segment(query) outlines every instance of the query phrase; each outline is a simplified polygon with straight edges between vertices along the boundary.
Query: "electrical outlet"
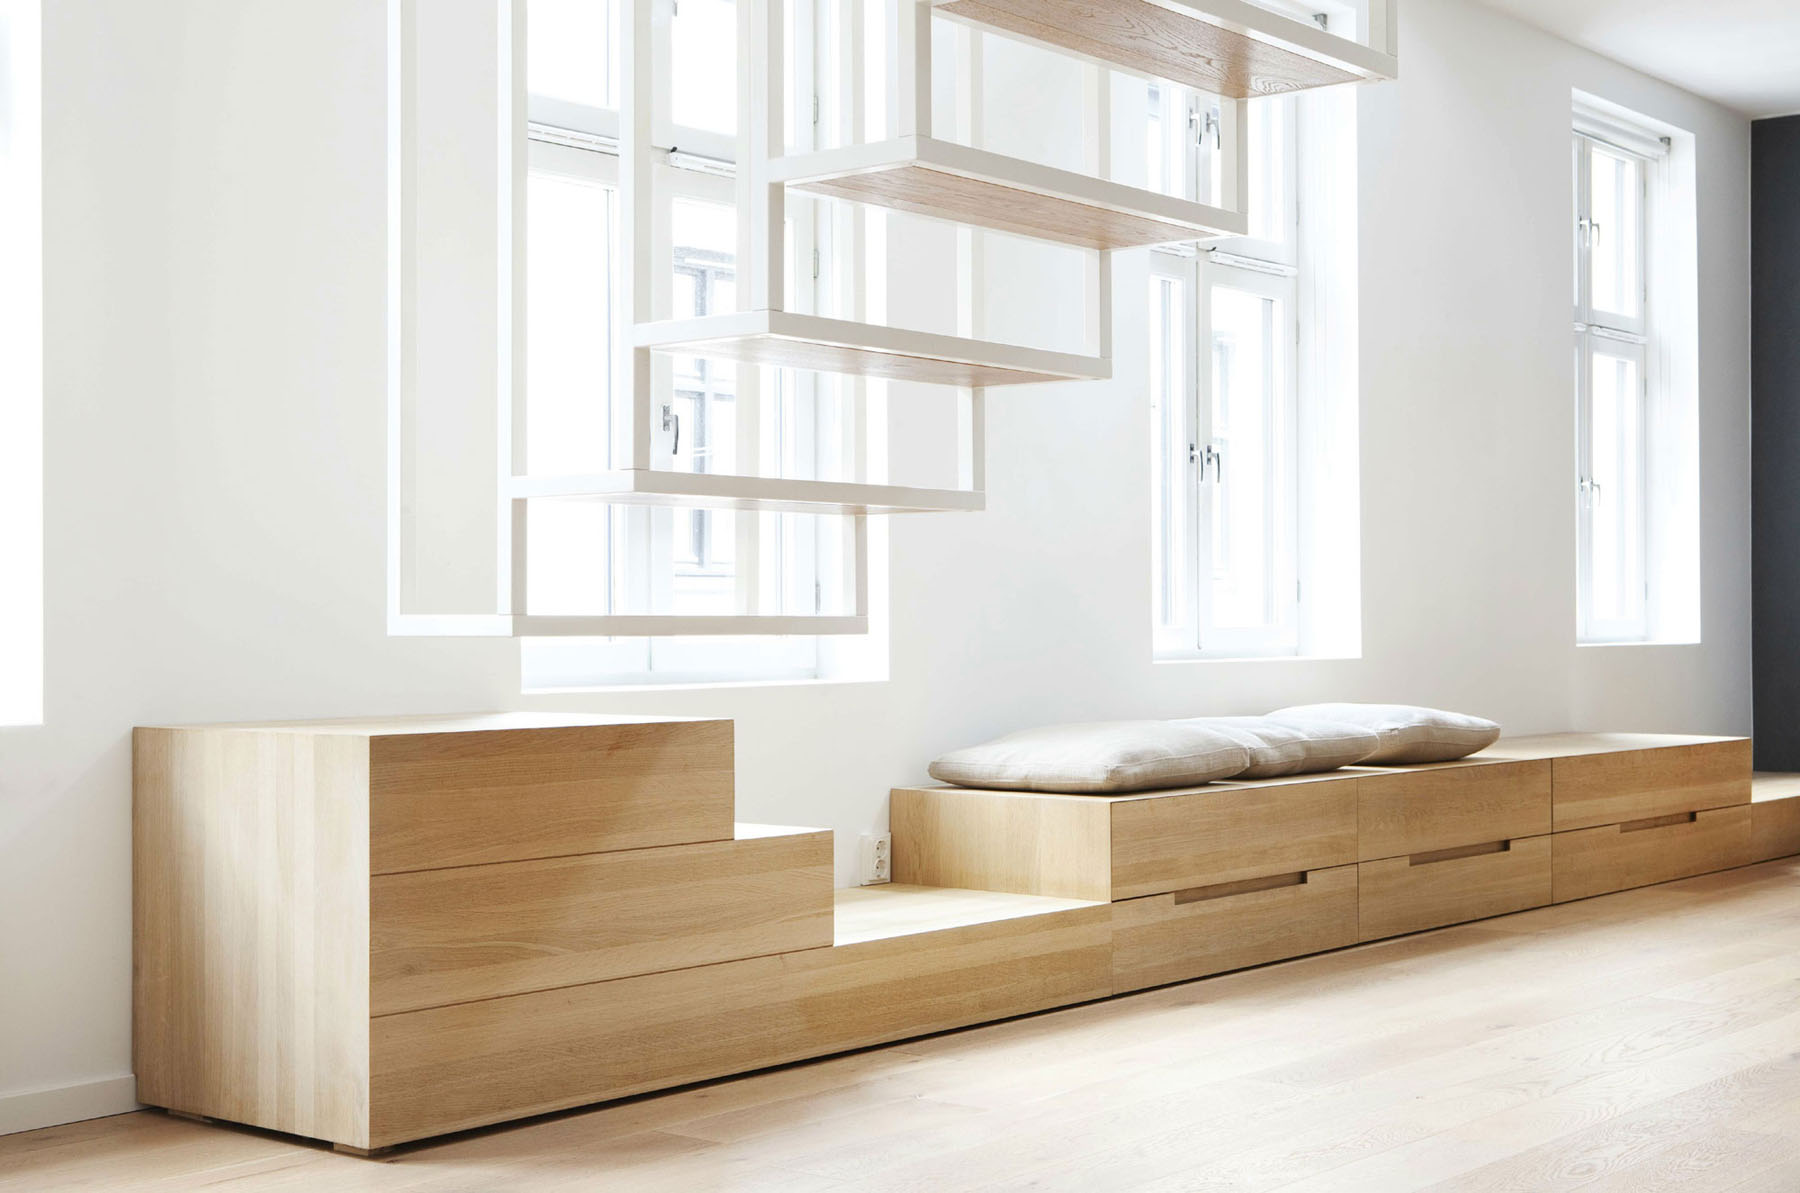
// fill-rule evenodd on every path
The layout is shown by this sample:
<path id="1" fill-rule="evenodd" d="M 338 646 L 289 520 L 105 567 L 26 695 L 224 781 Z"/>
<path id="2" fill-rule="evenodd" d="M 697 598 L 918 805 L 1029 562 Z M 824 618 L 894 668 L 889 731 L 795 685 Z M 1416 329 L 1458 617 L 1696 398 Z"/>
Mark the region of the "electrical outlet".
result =
<path id="1" fill-rule="evenodd" d="M 860 839 L 859 881 L 862 886 L 891 882 L 891 860 L 892 844 L 890 835 L 863 834 Z"/>

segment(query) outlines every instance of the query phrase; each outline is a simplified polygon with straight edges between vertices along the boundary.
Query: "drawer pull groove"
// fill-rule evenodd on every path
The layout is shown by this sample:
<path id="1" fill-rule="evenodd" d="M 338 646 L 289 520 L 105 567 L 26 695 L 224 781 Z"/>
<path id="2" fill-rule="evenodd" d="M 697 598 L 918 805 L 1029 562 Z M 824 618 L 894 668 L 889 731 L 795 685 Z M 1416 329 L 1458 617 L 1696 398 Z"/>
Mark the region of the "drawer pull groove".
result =
<path id="1" fill-rule="evenodd" d="M 1274 875 L 1185 889 L 1173 893 L 1173 901 L 1176 905 L 1229 897 L 1237 895 L 1306 884 L 1308 880 L 1308 872 L 1302 871 L 1286 874 Z"/>
<path id="2" fill-rule="evenodd" d="M 1626 833 L 1693 823 L 1697 822 L 1699 812 L 1692 811 L 1619 823 L 1619 833 Z"/>
<path id="3" fill-rule="evenodd" d="M 1513 844 L 1510 840 L 1497 841 L 1425 852 L 1409 855 L 1408 861 L 1410 866 L 1420 866 L 1472 857 L 1508 852 Z"/>

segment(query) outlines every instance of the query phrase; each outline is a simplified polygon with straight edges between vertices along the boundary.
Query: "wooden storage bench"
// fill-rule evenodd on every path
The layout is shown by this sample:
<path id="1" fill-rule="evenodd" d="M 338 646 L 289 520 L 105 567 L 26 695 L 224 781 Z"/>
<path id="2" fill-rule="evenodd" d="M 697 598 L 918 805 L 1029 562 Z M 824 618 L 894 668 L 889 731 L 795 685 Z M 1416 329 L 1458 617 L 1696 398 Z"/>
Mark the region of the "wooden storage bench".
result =
<path id="1" fill-rule="evenodd" d="M 1752 780 L 1742 739 L 1570 735 L 1508 741 L 1455 764 L 1376 768 L 1106 798 L 912 787 L 892 793 L 895 884 L 833 893 L 830 832 L 734 825 L 732 725 L 726 721 L 514 716 L 138 730 L 134 758 L 134 1058 L 142 1102 L 327 1140 L 357 1151 L 981 1022 L 1800 851 L 1800 776 Z"/>

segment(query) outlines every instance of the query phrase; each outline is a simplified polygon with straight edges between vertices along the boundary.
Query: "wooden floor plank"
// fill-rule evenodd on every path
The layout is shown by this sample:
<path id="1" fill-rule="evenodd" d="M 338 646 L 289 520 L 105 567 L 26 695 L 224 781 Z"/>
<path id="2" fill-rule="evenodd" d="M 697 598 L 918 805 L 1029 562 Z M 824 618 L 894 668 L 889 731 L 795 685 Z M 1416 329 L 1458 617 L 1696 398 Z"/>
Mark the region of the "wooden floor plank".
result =
<path id="1" fill-rule="evenodd" d="M 1400 1193 L 1420 1188 L 1791 1193 L 1800 1188 L 1800 862 L 1789 860 L 1415 936 L 398 1149 L 377 1161 L 350 1158 L 279 1136 L 143 1113 L 0 1138 L 0 1193 L 100 1189 L 158 1193 L 207 1187 L 238 1193 L 454 1193 L 493 1188 L 545 1193 L 603 1188 L 754 1193 L 987 1193 L 1009 1189 L 1187 1193 L 1197 1190 Z"/>

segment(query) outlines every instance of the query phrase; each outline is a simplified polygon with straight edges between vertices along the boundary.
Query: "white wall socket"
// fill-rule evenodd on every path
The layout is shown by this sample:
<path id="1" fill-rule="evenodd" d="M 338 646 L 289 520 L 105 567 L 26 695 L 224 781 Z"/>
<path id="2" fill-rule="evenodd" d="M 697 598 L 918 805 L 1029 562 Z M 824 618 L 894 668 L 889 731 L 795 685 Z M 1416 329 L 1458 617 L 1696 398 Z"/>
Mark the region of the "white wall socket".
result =
<path id="1" fill-rule="evenodd" d="M 861 885 L 871 885 L 891 882 L 891 835 L 863 834 L 860 839 L 859 864 L 859 881 Z"/>

